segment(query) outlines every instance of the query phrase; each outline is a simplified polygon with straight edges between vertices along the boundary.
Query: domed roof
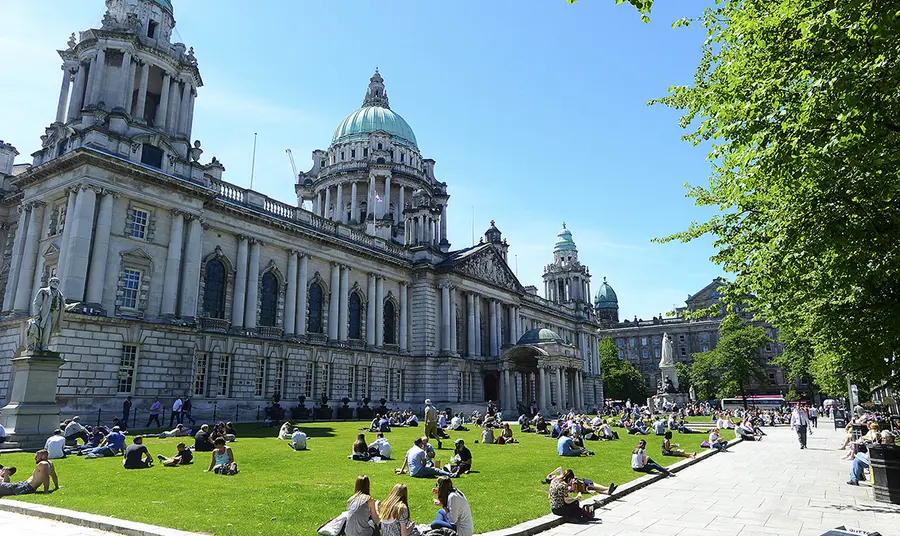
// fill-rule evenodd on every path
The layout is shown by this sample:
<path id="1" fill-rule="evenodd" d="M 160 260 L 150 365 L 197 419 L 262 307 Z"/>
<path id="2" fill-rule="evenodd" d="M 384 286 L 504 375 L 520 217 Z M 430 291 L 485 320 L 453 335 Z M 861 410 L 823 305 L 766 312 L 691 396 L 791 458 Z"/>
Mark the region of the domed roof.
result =
<path id="1" fill-rule="evenodd" d="M 517 344 L 533 344 L 552 343 L 565 344 L 565 341 L 555 332 L 549 329 L 543 328 L 529 330 L 518 340 Z"/>
<path id="2" fill-rule="evenodd" d="M 367 140 L 370 133 L 381 130 L 389 133 L 395 141 L 418 149 L 416 137 L 408 123 L 398 114 L 387 108 L 379 106 L 365 106 L 348 115 L 337 127 L 333 136 L 332 143 L 361 140 Z"/>
<path id="3" fill-rule="evenodd" d="M 565 223 L 563 223 L 563 228 L 558 234 L 558 238 L 553 251 L 560 251 L 564 250 L 573 251 L 577 249 L 572 238 L 572 234 L 570 230 L 568 230 Z"/>
<path id="4" fill-rule="evenodd" d="M 595 308 L 618 308 L 618 303 L 617 296 L 612 287 L 607 284 L 605 276 L 603 282 L 601 285 L 595 295 Z"/>
<path id="5" fill-rule="evenodd" d="M 156 4 L 160 5 L 162 8 L 167 9 L 170 13 L 174 13 L 173 5 L 172 4 L 170 0 L 153 0 Z"/>

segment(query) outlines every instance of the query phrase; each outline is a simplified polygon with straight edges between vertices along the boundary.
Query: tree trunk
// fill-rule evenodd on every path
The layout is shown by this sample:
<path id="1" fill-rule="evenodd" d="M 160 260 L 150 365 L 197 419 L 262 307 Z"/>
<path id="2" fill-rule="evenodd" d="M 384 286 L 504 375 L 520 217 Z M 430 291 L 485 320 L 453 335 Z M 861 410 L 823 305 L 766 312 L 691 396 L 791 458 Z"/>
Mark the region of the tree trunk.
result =
<path id="1" fill-rule="evenodd" d="M 743 383 L 744 382 L 739 382 L 739 391 L 741 395 L 744 410 L 748 410 L 748 406 L 746 396 L 745 389 Z"/>

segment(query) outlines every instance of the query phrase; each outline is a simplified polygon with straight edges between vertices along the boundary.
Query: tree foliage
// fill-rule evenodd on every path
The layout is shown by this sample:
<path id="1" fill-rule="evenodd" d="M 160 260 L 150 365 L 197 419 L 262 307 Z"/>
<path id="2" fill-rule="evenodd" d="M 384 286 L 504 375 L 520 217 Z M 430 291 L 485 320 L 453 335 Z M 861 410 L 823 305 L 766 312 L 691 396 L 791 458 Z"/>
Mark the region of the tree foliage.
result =
<path id="1" fill-rule="evenodd" d="M 649 16 L 652 8 L 653 0 L 615 0 L 615 4 L 621 4 L 626 2 L 636 8 L 641 13 L 641 21 L 647 23 L 650 21 Z M 579 0 L 567 0 L 567 4 L 574 4 Z"/>
<path id="2" fill-rule="evenodd" d="M 613 399 L 639 401 L 643 400 L 647 395 L 643 378 L 637 369 L 629 363 L 618 358 L 618 350 L 611 338 L 605 337 L 599 342 L 599 349 L 600 365 L 603 378 L 603 384 L 605 396 Z"/>
<path id="3" fill-rule="evenodd" d="M 900 1 L 888 0 L 876 2 L 821 0 L 720 0 L 699 19 L 708 32 L 692 85 L 672 87 L 669 95 L 655 102 L 684 111 L 680 125 L 689 130 L 686 141 L 710 146 L 711 175 L 707 185 L 687 187 L 698 205 L 719 209 L 714 216 L 664 240 L 690 241 L 711 234 L 717 251 L 713 259 L 735 278 L 726 290 L 728 300 L 737 304 L 750 294 L 757 315 L 809 342 L 813 353 L 792 352 L 781 362 L 790 369 L 789 358 L 808 359 L 807 368 L 822 387 L 831 392 L 846 375 L 861 383 L 889 379 L 900 383 L 896 354 L 900 343 L 900 149 Z"/>

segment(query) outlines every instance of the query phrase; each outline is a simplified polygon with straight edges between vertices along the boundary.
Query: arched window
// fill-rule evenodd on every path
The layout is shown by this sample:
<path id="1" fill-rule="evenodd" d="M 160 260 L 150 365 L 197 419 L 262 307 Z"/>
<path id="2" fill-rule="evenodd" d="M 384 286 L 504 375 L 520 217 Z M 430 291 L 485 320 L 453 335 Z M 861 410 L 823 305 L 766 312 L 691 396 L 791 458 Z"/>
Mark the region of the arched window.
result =
<path id="1" fill-rule="evenodd" d="M 308 332 L 313 333 L 323 333 L 323 291 L 321 286 L 317 282 L 310 285 L 308 296 L 309 309 L 308 322 Z"/>
<path id="2" fill-rule="evenodd" d="M 276 324 L 279 287 L 277 278 L 270 270 L 262 276 L 261 293 L 261 300 L 260 325 L 274 327 Z"/>
<path id="3" fill-rule="evenodd" d="M 207 317 L 221 319 L 225 319 L 225 299 L 226 287 L 225 266 L 218 260 L 214 259 L 207 262 L 205 270 L 204 307 L 204 312 Z"/>
<path id="4" fill-rule="evenodd" d="M 349 338 L 358 340 L 362 338 L 361 333 L 361 317 L 362 311 L 361 300 L 358 293 L 354 292 L 350 294 L 349 301 Z"/>
<path id="5" fill-rule="evenodd" d="M 392 301 L 386 301 L 384 305 L 384 311 L 383 340 L 385 344 L 396 344 L 395 327 L 395 308 Z"/>

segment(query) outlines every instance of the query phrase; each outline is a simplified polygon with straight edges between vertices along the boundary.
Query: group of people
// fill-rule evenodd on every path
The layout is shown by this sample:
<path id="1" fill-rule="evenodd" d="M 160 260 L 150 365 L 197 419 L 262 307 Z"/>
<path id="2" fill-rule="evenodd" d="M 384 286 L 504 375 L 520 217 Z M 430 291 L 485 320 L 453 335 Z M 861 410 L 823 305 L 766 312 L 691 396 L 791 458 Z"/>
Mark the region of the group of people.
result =
<path id="1" fill-rule="evenodd" d="M 895 445 L 897 436 L 889 430 L 883 429 L 874 416 L 869 417 L 859 416 L 849 422 L 845 427 L 846 438 L 840 450 L 848 449 L 848 453 L 844 459 L 850 459 L 852 463 L 847 484 L 858 486 L 860 481 L 866 481 L 865 470 L 870 468 L 869 448 L 873 445 L 879 444 L 886 445 Z M 866 426 L 867 432 L 854 439 L 853 424 Z"/>

